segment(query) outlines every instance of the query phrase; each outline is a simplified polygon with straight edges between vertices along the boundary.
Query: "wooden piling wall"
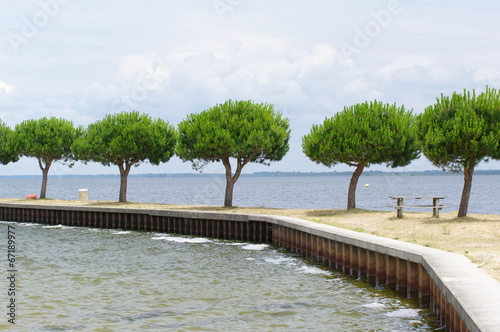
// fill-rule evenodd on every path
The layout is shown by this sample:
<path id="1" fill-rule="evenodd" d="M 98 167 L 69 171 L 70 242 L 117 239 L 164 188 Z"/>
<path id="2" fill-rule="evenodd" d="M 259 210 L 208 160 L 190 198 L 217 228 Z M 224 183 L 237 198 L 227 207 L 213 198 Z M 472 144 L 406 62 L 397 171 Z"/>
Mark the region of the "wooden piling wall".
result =
<path id="1" fill-rule="evenodd" d="M 402 297 L 418 299 L 421 304 L 429 307 L 446 327 L 446 331 L 472 332 L 479 331 L 500 331 L 500 283 L 483 273 L 463 277 L 463 269 L 474 265 L 463 256 L 393 240 L 387 239 L 293 218 L 275 216 L 172 210 L 158 210 L 72 206 L 58 206 L 31 204 L 0 203 L 0 220 L 58 225 L 78 226 L 181 234 L 268 243 L 285 248 L 291 252 L 300 254 L 331 268 L 364 280 L 374 286 L 386 286 L 398 293 Z M 492 288 L 484 294 L 478 294 L 477 283 L 484 286 L 484 282 Z M 490 305 L 478 304 L 484 296 L 489 296 Z M 474 294 L 468 292 L 467 287 L 474 289 Z M 454 264 L 459 265 L 453 272 Z M 480 296 L 475 301 L 473 296 Z"/>

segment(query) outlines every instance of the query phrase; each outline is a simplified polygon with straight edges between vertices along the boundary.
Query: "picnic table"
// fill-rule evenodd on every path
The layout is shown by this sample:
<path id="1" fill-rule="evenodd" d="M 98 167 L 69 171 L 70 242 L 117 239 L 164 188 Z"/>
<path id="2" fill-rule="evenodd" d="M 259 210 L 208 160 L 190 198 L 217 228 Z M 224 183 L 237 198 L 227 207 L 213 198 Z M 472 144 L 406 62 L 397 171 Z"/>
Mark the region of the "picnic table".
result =
<path id="1" fill-rule="evenodd" d="M 403 218 L 403 208 L 433 208 L 433 217 L 439 218 L 439 212 L 444 206 L 440 204 L 440 200 L 446 198 L 446 196 L 388 196 L 392 199 L 396 199 L 396 204 L 388 207 L 395 207 L 397 214 L 397 218 Z M 432 205 L 428 204 L 424 204 L 404 205 L 404 200 L 407 199 L 417 200 L 426 199 L 432 199 Z"/>

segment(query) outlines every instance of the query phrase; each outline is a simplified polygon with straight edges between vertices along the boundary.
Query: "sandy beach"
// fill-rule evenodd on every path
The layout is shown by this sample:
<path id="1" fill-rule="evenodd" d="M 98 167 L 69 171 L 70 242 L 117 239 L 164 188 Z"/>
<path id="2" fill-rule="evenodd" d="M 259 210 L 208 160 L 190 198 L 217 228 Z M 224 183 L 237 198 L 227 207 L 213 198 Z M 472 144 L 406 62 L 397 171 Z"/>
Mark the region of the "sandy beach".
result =
<path id="1" fill-rule="evenodd" d="M 465 218 L 457 218 L 455 213 L 441 213 L 439 218 L 432 218 L 432 211 L 424 212 L 405 212 L 403 219 L 397 219 L 395 212 L 361 210 L 357 209 L 351 211 L 341 210 L 304 210 L 237 207 L 230 208 L 202 206 L 155 204 L 129 202 L 125 203 L 94 201 L 59 200 L 46 199 L 42 200 L 10 199 L 0 199 L 1 202 L 33 204 L 74 205 L 131 208 L 160 209 L 181 209 L 238 213 L 250 213 L 288 216 L 371 234 L 417 244 L 456 253 L 463 254 L 497 280 L 500 281 L 500 215 L 494 215 L 472 214 Z"/>

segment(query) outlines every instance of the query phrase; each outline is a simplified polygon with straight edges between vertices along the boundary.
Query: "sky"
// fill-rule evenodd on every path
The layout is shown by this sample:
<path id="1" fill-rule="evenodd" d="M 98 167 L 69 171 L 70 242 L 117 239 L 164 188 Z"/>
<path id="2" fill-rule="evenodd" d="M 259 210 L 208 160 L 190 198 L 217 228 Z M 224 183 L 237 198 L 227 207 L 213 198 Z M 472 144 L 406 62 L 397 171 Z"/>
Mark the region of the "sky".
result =
<path id="1" fill-rule="evenodd" d="M 500 89 L 500 1 L 367 0 L 363 1 L 319 0 L 152 0 L 145 1 L 119 0 L 62 0 L 14 1 L 0 0 L 0 118 L 12 128 L 24 120 L 45 117 L 61 117 L 83 126 L 102 119 L 106 114 L 136 110 L 167 121 L 175 126 L 190 113 L 197 113 L 230 99 L 270 103 L 290 121 L 291 133 L 290 150 L 282 160 L 270 165 L 247 165 L 243 172 L 279 171 L 320 172 L 353 170 L 344 164 L 330 168 L 314 163 L 303 154 L 301 146 L 302 137 L 309 132 L 313 124 L 319 124 L 347 106 L 375 99 L 387 103 L 396 103 L 417 114 L 434 103 L 437 97 L 468 89 L 484 90 L 486 85 Z M 51 167 L 50 175 L 81 174 L 118 174 L 117 167 L 78 163 L 72 168 L 59 163 Z M 156 166 L 145 163 L 133 169 L 131 173 L 193 173 L 192 165 L 174 157 L 169 162 Z M 34 158 L 22 158 L 19 162 L 0 166 L 0 175 L 41 174 Z M 424 156 L 397 171 L 437 170 Z M 500 161 L 480 162 L 477 169 L 500 169 Z M 217 163 L 206 166 L 204 173 L 223 173 L 223 165 Z M 395 170 L 382 165 L 372 165 L 368 170 Z"/>

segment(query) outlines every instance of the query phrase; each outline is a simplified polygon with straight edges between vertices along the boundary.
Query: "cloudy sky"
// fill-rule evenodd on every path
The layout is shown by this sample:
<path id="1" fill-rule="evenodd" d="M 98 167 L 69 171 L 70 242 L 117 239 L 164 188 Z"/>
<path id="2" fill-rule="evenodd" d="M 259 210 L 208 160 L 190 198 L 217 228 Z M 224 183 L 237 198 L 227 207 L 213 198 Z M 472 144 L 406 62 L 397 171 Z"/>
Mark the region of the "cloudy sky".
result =
<path id="1" fill-rule="evenodd" d="M 314 124 L 352 104 L 374 99 L 402 105 L 418 114 L 440 95 L 468 89 L 484 90 L 485 84 L 500 89 L 500 1 L 428 1 L 386 0 L 382 1 L 296 0 L 155 0 L 142 1 L 122 0 L 62 0 L 14 1 L 0 0 L 0 118 L 12 127 L 26 119 L 55 116 L 69 119 L 77 125 L 87 125 L 111 113 L 137 109 L 176 125 L 190 113 L 199 112 L 231 98 L 271 103 L 290 120 L 292 132 L 290 151 L 283 160 L 270 166 L 248 165 L 245 172 L 268 171 L 330 171 L 325 167 L 314 163 L 302 154 L 301 139 Z M 118 173 L 117 169 L 96 164 L 78 164 L 72 169 L 56 164 L 50 174 L 87 174 Z M 133 173 L 160 173 L 193 172 L 190 163 L 183 163 L 176 157 L 162 166 L 140 165 Z M 41 174 L 35 160 L 23 158 L 19 163 L 0 166 L 0 174 Z M 435 169 L 424 157 L 399 170 Z M 480 163 L 479 169 L 500 169 L 500 162 Z M 204 172 L 223 172 L 222 164 L 208 166 Z M 336 166 L 332 170 L 349 170 L 348 166 Z M 373 166 L 369 169 L 386 170 L 385 166 Z"/>

